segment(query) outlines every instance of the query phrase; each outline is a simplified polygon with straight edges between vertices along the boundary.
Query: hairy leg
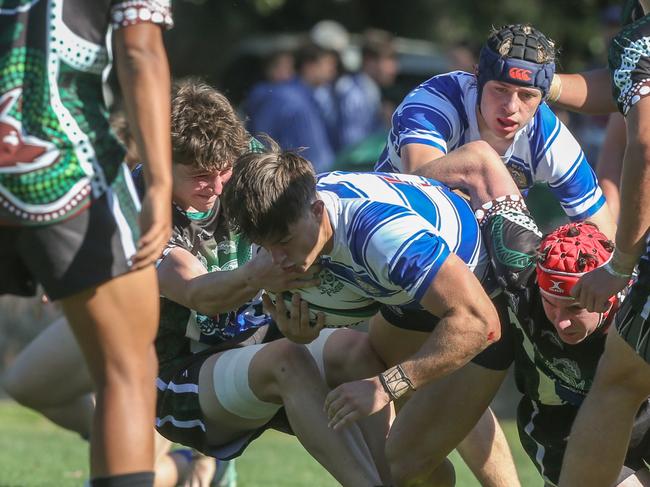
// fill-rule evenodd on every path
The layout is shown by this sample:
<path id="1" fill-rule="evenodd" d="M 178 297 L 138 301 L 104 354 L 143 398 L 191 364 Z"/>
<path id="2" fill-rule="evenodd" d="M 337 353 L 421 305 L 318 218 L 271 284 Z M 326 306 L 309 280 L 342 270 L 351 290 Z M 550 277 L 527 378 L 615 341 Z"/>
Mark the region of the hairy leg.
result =
<path id="1" fill-rule="evenodd" d="M 155 386 L 157 362 L 153 344 L 159 317 L 157 280 L 153 266 L 123 275 L 94 288 L 83 291 L 62 301 L 65 313 L 86 360 L 96 391 L 96 405 L 91 440 L 91 470 L 94 477 L 132 473 L 153 470 L 153 437 L 151 430 L 154 422 Z"/>
<path id="2" fill-rule="evenodd" d="M 56 320 L 34 339 L 19 355 L 5 373 L 3 379 L 3 386 L 10 396 L 23 405 L 39 412 L 58 425 L 78 433 L 85 438 L 89 438 L 94 408 L 93 384 L 84 362 L 83 356 L 65 318 Z"/>
<path id="3" fill-rule="evenodd" d="M 259 400 L 269 403 L 282 404 L 294 432 L 308 452 L 344 486 L 357 487 L 377 485 L 381 482 L 369 450 L 358 427 L 354 426 L 337 433 L 328 427 L 328 419 L 323 410 L 324 399 L 329 390 L 320 374 L 316 364 L 306 347 L 282 339 L 265 345 L 250 361 L 248 372 L 250 389 Z M 202 410 L 208 421 L 207 428 L 212 442 L 217 445 L 225 443 L 265 424 L 271 418 L 249 419 L 238 416 L 225 409 L 219 400 L 212 384 L 212 371 L 221 354 L 217 354 L 206 361 L 202 367 L 199 382 L 199 396 Z"/>
<path id="4" fill-rule="evenodd" d="M 434 473 L 438 466 L 448 471 L 448 466 L 442 463 L 447 454 L 452 450 L 468 435 L 468 439 L 460 449 L 466 463 L 482 484 L 509 487 L 519 485 L 512 457 L 504 435 L 497 422 L 492 421 L 492 414 L 487 408 L 505 376 L 505 372 L 495 371 L 470 363 L 450 376 L 424 388 L 430 391 L 424 399 L 421 394 L 415 406 L 410 406 L 413 398 L 409 399 L 399 411 L 389 438 L 393 454 L 389 454 L 389 462 L 394 477 L 402 478 L 405 485 L 434 485 L 426 483 L 435 475 L 443 479 L 451 478 L 448 474 Z M 395 365 L 417 351 L 426 337 L 426 333 L 400 329 L 389 324 L 380 314 L 371 319 L 370 340 L 373 347 L 388 366 Z M 404 439 L 420 437 L 418 431 L 421 426 L 428 433 L 430 442 L 414 445 L 423 461 L 417 461 L 415 453 L 407 455 L 408 447 L 395 439 L 394 434 L 402 435 Z M 423 415 L 423 423 L 409 421 L 408 416 L 417 417 L 417 413 Z M 406 415 L 406 425 L 395 429 L 400 421 L 400 415 Z M 419 404 L 415 411 L 411 410 Z"/>
<path id="5" fill-rule="evenodd" d="M 634 417 L 641 404 L 650 394 L 650 367 L 613 329 L 608 335 L 604 354 L 601 358 L 593 385 L 575 420 L 563 462 L 559 485 L 563 487 L 582 485 L 610 487 L 614 482 L 622 466 L 629 441 Z"/>
<path id="6" fill-rule="evenodd" d="M 389 435 L 387 446 L 387 455 L 395 483 L 399 486 L 409 486 L 428 485 L 422 481 L 436 475 L 438 468 L 447 469 L 444 462 L 445 458 L 470 432 L 486 409 L 494 396 L 505 376 L 505 371 L 495 371 L 470 363 L 453 373 L 416 391 L 400 410 Z M 490 468 L 512 468 L 508 465 L 498 465 L 502 458 L 495 458 L 492 454 L 492 442 L 495 438 L 493 433 L 481 443 L 483 448 L 476 448 L 477 463 L 482 459 L 484 463 L 491 464 Z M 504 486 L 519 485 L 515 475 L 515 484 L 498 484 Z M 512 460 L 509 455 L 506 460 Z M 433 485 L 447 485 L 435 483 Z"/>

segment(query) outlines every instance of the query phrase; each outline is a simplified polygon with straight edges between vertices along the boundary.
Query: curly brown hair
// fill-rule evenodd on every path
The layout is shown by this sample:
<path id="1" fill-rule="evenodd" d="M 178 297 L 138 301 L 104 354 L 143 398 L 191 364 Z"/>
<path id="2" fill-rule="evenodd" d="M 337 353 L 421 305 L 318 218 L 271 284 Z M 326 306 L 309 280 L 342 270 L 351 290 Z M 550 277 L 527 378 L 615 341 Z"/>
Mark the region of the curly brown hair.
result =
<path id="1" fill-rule="evenodd" d="M 227 98 L 209 85 L 194 79 L 187 79 L 175 84 L 172 95 L 171 127 L 172 143 L 172 159 L 174 163 L 199 167 L 208 171 L 221 170 L 231 167 L 235 160 L 248 150 L 250 137 Z"/>

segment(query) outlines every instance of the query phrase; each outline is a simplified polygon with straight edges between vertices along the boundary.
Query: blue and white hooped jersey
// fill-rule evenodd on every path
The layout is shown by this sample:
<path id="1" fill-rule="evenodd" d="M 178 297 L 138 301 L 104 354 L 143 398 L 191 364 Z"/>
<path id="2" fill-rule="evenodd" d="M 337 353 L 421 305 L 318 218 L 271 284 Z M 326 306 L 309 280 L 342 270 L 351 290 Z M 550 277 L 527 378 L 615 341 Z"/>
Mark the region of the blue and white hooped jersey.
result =
<path id="1" fill-rule="evenodd" d="M 473 272 L 483 269 L 487 260 L 478 225 L 471 209 L 465 200 L 437 181 L 414 175 L 378 173 L 351 173 L 339 171 L 320 175 L 317 187 L 319 197 L 324 201 L 334 232 L 334 245 L 330 254 L 322 257 L 322 265 L 330 270 L 355 292 L 386 304 L 418 307 L 422 297 L 450 252 L 462 259 Z"/>
<path id="2" fill-rule="evenodd" d="M 566 127 L 555 115 L 546 103 L 542 103 L 532 120 L 516 133 L 512 144 L 502 158 L 520 189 L 525 190 L 538 182 L 546 182 L 570 219 L 582 220 L 594 214 L 604 204 L 605 200 L 594 173 L 578 143 Z M 476 113 L 477 97 L 476 77 L 468 73 L 456 71 L 431 78 L 410 92 L 394 112 L 386 146 L 375 167 L 376 171 L 397 172 L 403 171 L 400 155 L 402 147 L 412 143 L 429 145 L 438 149 L 445 154 L 467 143 L 481 139 Z"/>

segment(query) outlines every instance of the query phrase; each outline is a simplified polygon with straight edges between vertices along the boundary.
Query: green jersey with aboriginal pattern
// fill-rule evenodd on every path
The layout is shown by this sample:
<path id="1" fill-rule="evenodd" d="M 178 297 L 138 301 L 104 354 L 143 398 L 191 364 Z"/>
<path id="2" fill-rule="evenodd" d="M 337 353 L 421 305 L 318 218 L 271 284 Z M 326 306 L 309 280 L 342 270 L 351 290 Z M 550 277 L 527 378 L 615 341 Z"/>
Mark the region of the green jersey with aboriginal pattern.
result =
<path id="1" fill-rule="evenodd" d="M 44 225 L 64 220 L 76 214 L 112 188 L 121 188 L 128 174 L 121 165 L 125 151 L 109 128 L 108 117 L 102 95 L 102 74 L 110 64 L 109 51 L 106 46 L 108 29 L 116 30 L 146 21 L 168 27 L 172 25 L 169 0 L 0 0 L 0 225 Z"/>

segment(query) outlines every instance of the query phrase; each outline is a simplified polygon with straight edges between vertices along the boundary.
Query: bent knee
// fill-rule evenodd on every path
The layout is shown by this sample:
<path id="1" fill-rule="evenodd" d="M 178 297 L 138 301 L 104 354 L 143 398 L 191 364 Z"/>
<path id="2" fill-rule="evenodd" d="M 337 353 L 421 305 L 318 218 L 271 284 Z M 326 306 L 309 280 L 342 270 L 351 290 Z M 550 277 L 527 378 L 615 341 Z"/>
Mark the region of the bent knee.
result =
<path id="1" fill-rule="evenodd" d="M 305 374 L 320 376 L 315 362 L 307 347 L 301 344 L 294 343 L 288 340 L 280 340 L 267 345 L 267 352 L 271 353 L 267 358 L 270 368 L 271 373 L 277 382 L 290 381 L 298 376 Z"/>

